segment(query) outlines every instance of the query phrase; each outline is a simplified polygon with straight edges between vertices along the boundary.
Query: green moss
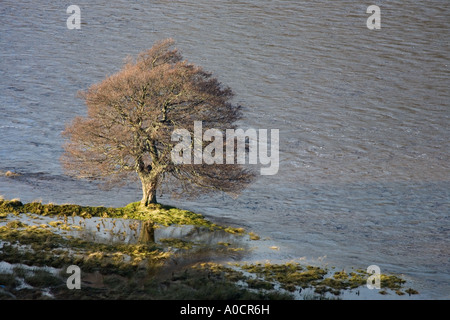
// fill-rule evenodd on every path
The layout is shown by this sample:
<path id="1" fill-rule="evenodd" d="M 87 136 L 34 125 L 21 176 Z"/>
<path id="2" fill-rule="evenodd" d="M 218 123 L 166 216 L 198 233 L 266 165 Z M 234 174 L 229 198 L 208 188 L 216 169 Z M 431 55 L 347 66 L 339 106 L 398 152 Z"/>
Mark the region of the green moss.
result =
<path id="1" fill-rule="evenodd" d="M 261 264 L 245 264 L 240 267 L 248 272 L 255 273 L 260 275 L 269 276 L 280 276 L 288 274 L 293 272 L 297 272 L 303 270 L 303 267 L 299 264 L 295 263 L 277 264 L 273 264 L 267 263 L 263 265 Z"/>
<path id="2" fill-rule="evenodd" d="M 0 211 L 3 212 L 15 213 L 19 213 L 18 209 L 19 210 L 22 206 L 23 208 L 23 204 L 20 200 L 16 199 L 10 200 L 1 199 L 0 202 Z"/>
<path id="3" fill-rule="evenodd" d="M 343 270 L 339 272 L 335 272 L 333 276 L 336 279 L 343 280 L 347 280 L 349 277 L 347 273 Z"/>
<path id="4" fill-rule="evenodd" d="M 162 243 L 167 246 L 174 247 L 174 248 L 183 249 L 187 250 L 192 248 L 194 244 L 191 242 L 176 238 L 164 238 L 159 240 Z"/>
<path id="5" fill-rule="evenodd" d="M 315 287 L 314 290 L 315 293 L 321 295 L 319 296 L 323 296 L 327 293 L 330 293 L 336 296 L 340 295 L 341 292 L 340 289 L 335 289 L 337 288 L 330 287 L 326 284 L 320 284 Z"/>
<path id="6" fill-rule="evenodd" d="M 364 270 L 363 273 L 352 272 L 348 275 L 350 275 L 349 282 L 349 287 L 352 289 L 359 287 L 366 284 L 367 282 L 367 274 Z"/>
<path id="7" fill-rule="evenodd" d="M 406 281 L 394 275 L 390 275 L 382 274 L 380 276 L 380 280 L 381 288 L 392 289 L 400 289 L 405 282 Z"/>
<path id="8" fill-rule="evenodd" d="M 256 274 L 267 281 L 279 283 L 283 289 L 287 290 L 292 292 L 300 288 L 313 287 L 316 294 L 323 295 L 327 293 L 338 295 L 344 290 L 350 290 L 366 285 L 369 274 L 362 270 L 348 273 L 343 270 L 336 272 L 330 277 L 327 270 L 316 266 L 309 266 L 303 267 L 295 263 L 289 263 L 285 264 L 246 264 L 239 266 L 245 271 Z M 391 275 L 381 274 L 381 284 L 382 290 L 378 293 L 383 294 L 388 294 L 388 290 L 392 290 L 399 295 L 403 294 L 401 289 L 405 281 L 396 275 Z M 412 292 L 407 290 L 406 293 Z"/>
<path id="9" fill-rule="evenodd" d="M 52 221 L 48 222 L 48 226 L 49 225 L 53 227 L 58 227 L 58 226 L 63 224 L 63 221 L 59 221 L 59 220 L 57 221 Z"/>
<path id="10" fill-rule="evenodd" d="M 130 211 L 129 218 L 144 220 L 150 220 L 156 223 L 160 224 L 164 226 L 177 225 L 190 225 L 210 227 L 214 227 L 214 225 L 205 219 L 202 215 L 194 213 L 189 211 L 161 205 L 155 205 L 150 208 L 141 209 L 137 211 L 131 212 Z"/>
<path id="11" fill-rule="evenodd" d="M 12 228 L 14 229 L 27 227 L 27 224 L 24 223 L 18 220 L 15 220 L 8 222 L 6 225 L 7 228 Z"/>
<path id="12" fill-rule="evenodd" d="M 327 279 L 322 279 L 324 280 L 320 282 L 321 285 L 335 289 L 345 289 L 348 287 L 346 282 L 337 279 L 329 278 L 325 278 Z"/>
<path id="13" fill-rule="evenodd" d="M 244 234 L 245 232 L 246 231 L 242 228 L 236 228 L 228 227 L 224 229 L 225 231 L 230 233 L 233 234 Z"/>
<path id="14" fill-rule="evenodd" d="M 301 265 L 296 263 L 276 264 L 268 264 L 245 265 L 241 266 L 243 270 L 262 276 L 269 281 L 274 281 L 292 289 L 293 286 L 307 287 L 315 281 L 322 279 L 327 272 L 326 270 L 317 267 L 307 266 L 305 271 Z"/>
<path id="15" fill-rule="evenodd" d="M 263 280 L 257 279 L 247 279 L 246 281 L 249 287 L 249 288 L 256 289 L 270 290 L 274 288 L 274 284 Z"/>
<path id="16" fill-rule="evenodd" d="M 410 295 L 418 294 L 419 292 L 411 288 L 408 289 L 404 291 L 406 292 L 406 293 Z"/>

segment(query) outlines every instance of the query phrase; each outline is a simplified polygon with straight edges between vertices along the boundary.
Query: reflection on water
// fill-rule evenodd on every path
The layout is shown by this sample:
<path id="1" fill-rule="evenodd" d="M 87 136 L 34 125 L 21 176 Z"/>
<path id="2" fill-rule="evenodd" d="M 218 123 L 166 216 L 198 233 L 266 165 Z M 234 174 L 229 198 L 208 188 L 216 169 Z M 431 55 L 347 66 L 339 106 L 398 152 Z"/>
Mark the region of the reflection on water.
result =
<path id="1" fill-rule="evenodd" d="M 262 260 L 268 258 L 264 251 L 259 250 L 259 246 L 267 246 L 267 243 L 251 241 L 250 236 L 246 234 L 233 234 L 220 229 L 212 229 L 204 227 L 189 225 L 182 225 L 162 226 L 149 221 L 126 219 L 103 218 L 95 217 L 85 218 L 78 216 L 44 216 L 33 214 L 25 214 L 15 215 L 11 214 L 0 220 L 0 226 L 5 226 L 18 221 L 22 223 L 21 227 L 42 228 L 47 229 L 66 238 L 78 238 L 88 242 L 111 244 L 155 244 L 166 250 L 178 253 L 171 260 L 177 259 L 185 263 L 190 263 L 198 261 L 235 261 L 245 258 Z"/>
<path id="2" fill-rule="evenodd" d="M 196 200 L 180 201 L 163 197 L 161 201 L 205 214 L 209 217 L 249 228 L 277 242 L 280 256 L 284 258 L 306 257 L 313 259 L 326 256 L 326 262 L 343 266 L 378 264 L 383 270 L 407 274 L 418 283 L 423 297 L 448 297 L 450 282 L 449 242 L 450 138 L 448 17 L 450 9 L 448 0 L 418 1 L 390 1 L 381 3 L 382 30 L 370 31 L 366 26 L 368 4 L 351 1 L 198 1 L 153 1 L 144 3 L 121 0 L 78 1 L 82 18 L 81 30 L 67 30 L 66 25 L 66 6 L 57 2 L 8 0 L 0 2 L 0 17 L 3 27 L 0 38 L 0 171 L 10 170 L 21 173 L 20 177 L 0 177 L 0 193 L 7 198 L 19 197 L 25 202 L 41 199 L 48 202 L 119 206 L 138 200 L 140 192 L 135 184 L 111 193 L 99 191 L 93 183 L 71 180 L 64 176 L 58 160 L 63 142 L 60 134 L 66 122 L 86 111 L 81 101 L 75 98 L 76 93 L 118 70 L 126 55 L 134 55 L 161 38 L 173 37 L 187 59 L 213 72 L 236 92 L 235 102 L 246 106 L 244 128 L 280 128 L 280 169 L 277 175 L 261 177 L 237 200 L 219 196 Z"/>

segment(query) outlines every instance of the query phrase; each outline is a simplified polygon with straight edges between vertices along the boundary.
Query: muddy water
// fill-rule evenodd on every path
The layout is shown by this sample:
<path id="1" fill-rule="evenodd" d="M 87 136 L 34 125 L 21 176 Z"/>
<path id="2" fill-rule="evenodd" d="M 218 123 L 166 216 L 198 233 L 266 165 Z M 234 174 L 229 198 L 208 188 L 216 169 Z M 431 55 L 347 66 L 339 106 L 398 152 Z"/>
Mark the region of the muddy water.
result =
<path id="1" fill-rule="evenodd" d="M 176 200 L 163 196 L 160 201 L 181 206 L 239 226 L 247 227 L 277 243 L 280 259 L 308 258 L 345 268 L 378 264 L 382 271 L 403 273 L 421 293 L 420 298 L 449 298 L 450 287 L 449 236 L 450 163 L 449 34 L 448 21 L 450 6 L 447 0 L 381 2 L 381 30 L 371 32 L 366 26 L 368 4 L 358 1 L 195 1 L 153 1 L 144 3 L 124 1 L 77 1 L 81 9 L 82 30 L 67 30 L 66 6 L 56 1 L 7 1 L 0 2 L 1 33 L 0 37 L 0 171 L 13 170 L 23 175 L 12 178 L 0 177 L 0 193 L 7 198 L 20 197 L 22 201 L 42 200 L 48 202 L 120 206 L 139 199 L 139 189 L 133 185 L 117 191 L 99 191 L 94 183 L 71 180 L 63 174 L 59 163 L 64 123 L 85 112 L 82 102 L 75 98 L 76 93 L 119 69 L 125 57 L 147 48 L 156 40 L 172 36 L 186 58 L 213 72 L 236 92 L 235 102 L 246 106 L 244 128 L 280 128 L 280 169 L 277 175 L 262 177 L 236 200 L 223 196 L 194 200 Z"/>

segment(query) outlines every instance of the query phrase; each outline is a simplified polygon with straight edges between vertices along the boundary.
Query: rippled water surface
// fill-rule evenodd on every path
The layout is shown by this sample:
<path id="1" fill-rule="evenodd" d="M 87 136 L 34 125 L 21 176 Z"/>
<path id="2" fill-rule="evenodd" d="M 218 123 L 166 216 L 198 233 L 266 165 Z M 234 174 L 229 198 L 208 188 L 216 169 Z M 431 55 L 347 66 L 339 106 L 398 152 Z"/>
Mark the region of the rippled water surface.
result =
<path id="1" fill-rule="evenodd" d="M 381 1 L 381 30 L 369 30 L 366 26 L 368 4 L 360 1 L 187 1 L 76 1 L 81 9 L 81 30 L 69 30 L 66 26 L 66 3 L 58 1 L 0 1 L 2 28 L 0 32 L 0 171 L 11 170 L 20 173 L 19 177 L 0 177 L 0 193 L 7 198 L 20 197 L 24 202 L 39 199 L 48 202 L 120 206 L 139 199 L 140 191 L 138 185 L 111 192 L 99 191 L 95 184 L 71 179 L 64 175 L 59 162 L 63 140 L 60 134 L 65 124 L 76 115 L 85 115 L 85 107 L 75 94 L 120 69 L 125 57 L 149 48 L 156 40 L 173 37 L 185 58 L 210 70 L 236 92 L 235 102 L 246 107 L 243 128 L 280 128 L 280 169 L 276 176 L 261 176 L 238 200 L 222 196 L 203 199 L 176 200 L 163 196 L 160 201 L 181 206 L 249 229 L 278 242 L 280 259 L 320 259 L 331 265 L 346 268 L 378 264 L 382 271 L 402 273 L 421 294 L 419 298 L 450 298 L 449 232 L 450 164 L 449 157 L 450 125 L 449 29 L 450 3 L 446 0 L 426 1 Z"/>

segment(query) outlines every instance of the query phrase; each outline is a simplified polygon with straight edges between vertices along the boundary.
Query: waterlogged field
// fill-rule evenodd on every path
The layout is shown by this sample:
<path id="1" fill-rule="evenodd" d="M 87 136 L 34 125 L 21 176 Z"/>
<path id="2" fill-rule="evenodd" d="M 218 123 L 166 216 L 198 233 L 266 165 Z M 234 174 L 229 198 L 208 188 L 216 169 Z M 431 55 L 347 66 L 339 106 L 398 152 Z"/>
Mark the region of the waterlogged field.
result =
<path id="1" fill-rule="evenodd" d="M 18 200 L 0 200 L 0 286 L 0 296 L 4 299 L 56 299 L 77 298 L 100 299 L 263 299 L 337 299 L 345 292 L 358 296 L 365 290 L 369 274 L 363 270 L 337 271 L 332 268 L 306 265 L 294 261 L 280 264 L 243 262 L 247 256 L 257 257 L 261 248 L 268 245 L 255 234 L 242 229 L 220 226 L 209 222 L 200 215 L 187 211 L 156 204 L 152 209 L 140 210 L 136 203 L 123 208 L 88 207 L 35 203 L 23 204 Z M 399 296 L 417 294 L 416 290 L 405 287 L 405 281 L 399 276 L 382 274 L 380 294 L 394 293 Z M 81 271 L 78 287 L 74 286 L 70 269 L 74 266 Z"/>
<path id="2" fill-rule="evenodd" d="M 84 116 L 87 108 L 75 94 L 119 70 L 127 56 L 134 56 L 160 39 L 173 38 L 186 60 L 202 66 L 235 92 L 234 102 L 243 106 L 242 129 L 279 129 L 279 163 L 276 174 L 262 176 L 236 199 L 220 195 L 177 200 L 164 193 L 161 202 L 202 214 L 209 221 L 254 232 L 262 238 L 227 247 L 229 240 L 210 237 L 212 244 L 229 255 L 231 262 L 284 264 L 290 261 L 327 268 L 327 277 L 338 271 L 366 270 L 369 265 L 379 265 L 382 273 L 395 274 L 407 281 L 400 295 L 391 290 L 361 288 L 342 291 L 340 298 L 427 299 L 447 299 L 450 291 L 450 200 L 449 51 L 448 0 L 427 1 L 397 0 L 380 2 L 381 27 L 373 31 L 367 27 L 369 3 L 358 1 L 243 0 L 236 3 L 209 0 L 132 2 L 125 0 L 76 1 L 80 11 L 80 29 L 68 29 L 68 4 L 41 0 L 1 0 L 0 5 L 1 34 L 0 41 L 0 191 L 8 200 L 18 196 L 26 207 L 18 217 L 5 210 L 2 226 L 17 220 L 27 225 L 13 229 L 17 237 L 33 226 L 48 238 L 72 236 L 93 244 L 109 245 L 116 242 L 134 246 L 139 238 L 142 222 L 137 214 L 125 218 L 125 211 L 105 218 L 93 212 L 90 219 L 81 212 L 52 212 L 51 206 L 29 205 L 37 199 L 54 204 L 74 203 L 83 206 L 104 206 L 120 208 L 139 200 L 139 186 L 133 183 L 112 191 L 99 190 L 93 181 L 73 180 L 64 174 L 60 162 L 64 140 L 61 134 L 66 124 L 76 116 Z M 177 249 L 176 253 L 158 261 L 168 263 L 179 254 L 197 248 L 191 243 L 181 242 L 195 216 L 187 217 L 174 208 L 175 221 L 165 216 L 154 223 L 165 227 L 154 230 L 156 256 Z M 31 276 L 18 269 L 15 276 L 7 275 L 0 282 L 0 289 L 19 297 L 27 291 L 10 291 L 25 286 Z M 114 289 L 133 280 L 124 276 L 109 279 L 102 273 L 103 285 Z M 173 287 L 187 284 L 182 268 L 176 281 L 168 271 L 167 278 Z M 66 290 L 65 266 L 47 270 L 57 272 L 62 290 Z M 175 296 L 175 291 L 161 281 L 156 293 Z M 28 271 L 26 265 L 1 263 L 11 273 L 16 266 Z M 54 249 L 48 245 L 40 255 L 28 253 L 30 261 Z M 203 272 L 196 269 L 197 280 L 204 283 Z M 420 292 L 410 296 L 406 292 L 410 287 Z M 96 282 L 83 277 L 83 286 Z M 55 249 L 69 245 L 58 240 Z M 194 279 L 183 294 L 195 287 Z M 35 221 L 27 213 L 44 219 Z M 210 225 L 202 225 L 201 230 L 209 230 Z M 96 279 L 95 269 L 89 277 Z"/>

